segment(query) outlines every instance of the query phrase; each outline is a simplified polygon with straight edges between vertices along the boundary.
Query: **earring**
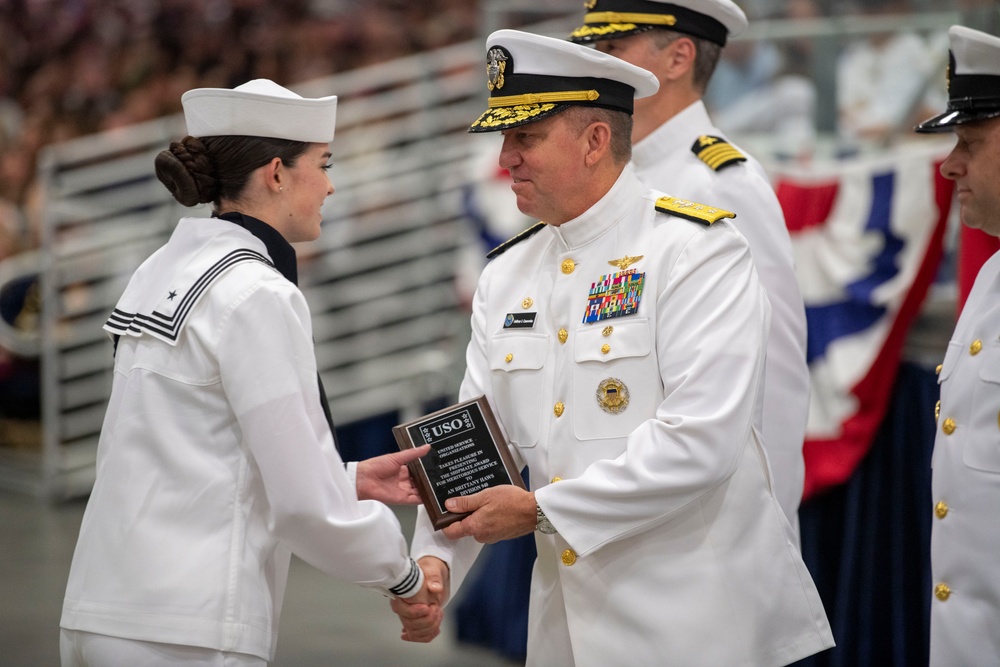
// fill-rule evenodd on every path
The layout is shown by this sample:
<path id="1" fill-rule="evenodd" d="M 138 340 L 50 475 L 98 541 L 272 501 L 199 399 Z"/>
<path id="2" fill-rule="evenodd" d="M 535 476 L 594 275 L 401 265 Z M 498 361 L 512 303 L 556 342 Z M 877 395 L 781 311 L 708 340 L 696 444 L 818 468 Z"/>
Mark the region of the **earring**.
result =
<path id="1" fill-rule="evenodd" d="M 279 192 L 282 191 L 283 191 L 283 186 L 279 186 Z"/>

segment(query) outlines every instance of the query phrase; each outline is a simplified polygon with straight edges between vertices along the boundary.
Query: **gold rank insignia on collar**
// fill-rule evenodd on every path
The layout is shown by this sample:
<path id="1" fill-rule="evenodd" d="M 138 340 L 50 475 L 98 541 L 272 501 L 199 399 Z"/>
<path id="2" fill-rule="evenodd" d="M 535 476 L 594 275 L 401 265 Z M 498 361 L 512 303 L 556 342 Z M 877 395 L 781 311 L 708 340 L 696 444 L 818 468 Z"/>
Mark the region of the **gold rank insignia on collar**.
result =
<path id="1" fill-rule="evenodd" d="M 736 214 L 726 210 L 691 201 L 669 196 L 658 198 L 655 205 L 657 211 L 683 218 L 706 225 L 710 225 L 724 218 L 735 218 Z"/>
<path id="2" fill-rule="evenodd" d="M 630 256 L 626 255 L 620 259 L 610 260 L 608 262 L 609 264 L 623 270 L 627 269 L 632 264 L 641 260 L 645 256 Z"/>
<path id="3" fill-rule="evenodd" d="M 505 252 L 510 248 L 533 235 L 546 226 L 546 222 L 538 222 L 498 246 L 487 253 L 487 259 L 491 259 Z"/>
<path id="4" fill-rule="evenodd" d="M 690 148 L 694 154 L 711 168 L 716 171 L 737 163 L 746 161 L 747 157 L 723 138 L 709 135 L 701 135 Z"/>

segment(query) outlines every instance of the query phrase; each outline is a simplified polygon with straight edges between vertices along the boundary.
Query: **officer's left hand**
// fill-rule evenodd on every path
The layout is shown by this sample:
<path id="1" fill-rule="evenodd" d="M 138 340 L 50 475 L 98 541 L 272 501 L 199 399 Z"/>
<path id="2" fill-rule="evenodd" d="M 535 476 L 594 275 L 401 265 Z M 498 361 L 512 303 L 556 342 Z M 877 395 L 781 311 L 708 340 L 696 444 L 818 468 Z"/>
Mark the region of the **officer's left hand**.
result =
<path id="1" fill-rule="evenodd" d="M 471 536 L 481 543 L 494 543 L 502 540 L 515 538 L 533 532 L 537 522 L 536 504 L 533 493 L 512 485 L 500 485 L 471 495 L 453 498 L 446 501 L 445 506 L 448 511 L 459 513 L 471 512 L 471 515 L 442 529 L 443 533 L 452 540 L 460 537 Z"/>
<path id="2" fill-rule="evenodd" d="M 356 474 L 357 497 L 362 500 L 368 499 L 390 504 L 409 505 L 418 504 L 420 500 L 417 490 L 410 477 L 407 466 L 408 462 L 421 458 L 431 450 L 429 444 L 418 447 L 375 457 L 358 462 Z"/>

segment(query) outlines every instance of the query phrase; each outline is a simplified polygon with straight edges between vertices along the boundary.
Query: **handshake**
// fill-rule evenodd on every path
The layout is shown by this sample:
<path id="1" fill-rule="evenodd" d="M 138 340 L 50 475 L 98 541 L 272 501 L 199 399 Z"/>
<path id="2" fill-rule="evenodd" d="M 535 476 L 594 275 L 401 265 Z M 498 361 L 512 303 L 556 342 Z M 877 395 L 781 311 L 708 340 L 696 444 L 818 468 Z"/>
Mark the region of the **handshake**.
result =
<path id="1" fill-rule="evenodd" d="M 399 616 L 403 626 L 401 638 L 405 641 L 428 643 L 440 634 L 441 623 L 444 617 L 443 608 L 449 596 L 449 568 L 444 562 L 434 556 L 427 556 L 419 559 L 418 563 L 424 574 L 424 586 L 415 596 L 406 599 L 400 598 L 391 599 L 391 609 Z"/>
<path id="2" fill-rule="evenodd" d="M 536 505 L 533 493 L 511 485 L 501 485 L 471 495 L 450 499 L 445 503 L 448 511 L 469 514 L 463 519 L 447 526 L 441 530 L 450 539 L 473 537 L 477 542 L 490 543 L 513 538 L 533 532 L 537 521 Z M 424 586 L 415 596 L 406 599 L 396 598 L 391 601 L 391 608 L 399 616 L 403 627 L 401 638 L 405 641 L 428 643 L 440 634 L 440 626 L 444 617 L 443 608 L 450 594 L 450 572 L 447 564 L 435 556 L 424 556 L 417 561 L 424 574 Z"/>
<path id="3" fill-rule="evenodd" d="M 489 488 L 474 494 L 448 499 L 445 504 L 448 511 L 468 516 L 445 527 L 440 531 L 451 540 L 469 536 L 482 543 L 493 543 L 533 532 L 537 523 L 536 501 L 533 493 L 513 485 L 506 484 Z M 396 598 L 391 601 L 391 608 L 399 617 L 403 626 L 401 637 L 404 641 L 427 643 L 440 634 L 440 626 L 444 617 L 443 608 L 450 595 L 450 570 L 445 562 L 435 556 L 424 556 L 417 561 L 424 574 L 424 587 L 415 595 L 407 599 Z M 357 472 L 358 497 L 398 504 L 417 504 L 420 497 L 407 471 L 406 464 L 427 454 L 430 447 L 426 445 L 417 448 L 377 457 L 359 462 Z"/>

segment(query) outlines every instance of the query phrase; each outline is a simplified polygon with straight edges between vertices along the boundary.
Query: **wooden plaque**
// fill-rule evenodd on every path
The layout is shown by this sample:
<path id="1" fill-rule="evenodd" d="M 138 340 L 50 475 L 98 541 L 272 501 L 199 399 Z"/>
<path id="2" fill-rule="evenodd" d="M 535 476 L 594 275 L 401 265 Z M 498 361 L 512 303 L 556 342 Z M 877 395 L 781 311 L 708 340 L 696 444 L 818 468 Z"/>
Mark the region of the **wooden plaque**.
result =
<path id="1" fill-rule="evenodd" d="M 485 397 L 481 396 L 435 412 L 415 420 L 393 427 L 394 436 L 401 450 L 430 444 L 433 449 L 425 456 L 409 464 L 410 472 L 436 531 L 466 515 L 448 512 L 443 505 L 448 498 L 472 494 L 490 487 L 507 484 L 525 488 L 494 415 Z"/>

